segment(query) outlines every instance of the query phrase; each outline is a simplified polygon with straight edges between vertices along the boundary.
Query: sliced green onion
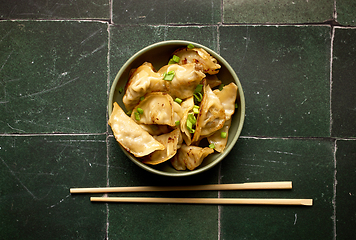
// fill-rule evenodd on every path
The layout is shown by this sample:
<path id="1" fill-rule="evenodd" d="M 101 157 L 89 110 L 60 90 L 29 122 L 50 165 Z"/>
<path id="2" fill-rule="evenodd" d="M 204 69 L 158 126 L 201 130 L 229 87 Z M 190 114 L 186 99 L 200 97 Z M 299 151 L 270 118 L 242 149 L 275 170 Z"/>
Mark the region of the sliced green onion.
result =
<path id="1" fill-rule="evenodd" d="M 189 121 L 194 125 L 195 125 L 197 120 L 196 119 L 196 118 L 193 113 L 189 113 L 191 114 L 188 114 L 187 120 Z"/>
<path id="2" fill-rule="evenodd" d="M 193 125 L 192 122 L 188 119 L 186 123 L 188 129 L 190 133 L 194 133 L 196 131 L 193 129 Z"/>
<path id="3" fill-rule="evenodd" d="M 174 64 L 179 63 L 180 59 L 181 58 L 175 55 L 172 55 L 174 56 L 170 59 L 168 64 L 171 65 L 169 64 Z"/>
<path id="4" fill-rule="evenodd" d="M 236 102 L 235 104 L 235 108 L 237 109 L 238 108 L 238 104 Z"/>
<path id="5" fill-rule="evenodd" d="M 142 110 L 144 109 L 138 108 L 137 107 L 137 111 L 139 114 L 143 114 L 144 111 Z"/>
<path id="6" fill-rule="evenodd" d="M 143 96 L 141 96 L 140 99 L 140 101 L 143 101 L 145 97 Z"/>
<path id="7" fill-rule="evenodd" d="M 182 99 L 178 98 L 176 98 L 175 101 L 176 102 L 179 104 L 183 103 L 182 102 Z"/>
<path id="8" fill-rule="evenodd" d="M 140 121 L 140 114 L 137 112 L 135 112 L 134 115 L 135 115 L 135 119 L 138 121 Z"/>
<path id="9" fill-rule="evenodd" d="M 163 74 L 163 80 L 172 81 L 175 75 L 175 73 L 172 69 L 172 71 L 170 71 L 166 73 Z"/>
<path id="10" fill-rule="evenodd" d="M 128 110 L 126 114 L 130 116 L 132 114 L 132 110 L 129 110 L 129 112 Z"/>
<path id="11" fill-rule="evenodd" d="M 221 132 L 221 138 L 226 138 L 227 137 L 227 133 L 225 132 Z"/>
<path id="12" fill-rule="evenodd" d="M 201 102 L 203 98 L 202 94 L 199 92 L 195 94 L 193 94 L 194 98 L 197 102 Z"/>
<path id="13" fill-rule="evenodd" d="M 209 148 L 214 149 L 215 148 L 215 144 L 213 143 L 212 142 L 209 146 Z"/>
<path id="14" fill-rule="evenodd" d="M 199 114 L 199 106 L 195 105 L 194 104 L 193 110 L 194 114 Z"/>
<path id="15" fill-rule="evenodd" d="M 195 89 L 194 93 L 200 93 L 202 90 L 203 89 L 203 85 L 202 84 L 198 84 Z"/>
<path id="16" fill-rule="evenodd" d="M 190 43 L 187 47 L 189 49 L 195 48 L 194 47 L 194 45 Z"/>
<path id="17" fill-rule="evenodd" d="M 224 86 L 225 86 L 223 83 L 219 85 L 219 90 L 222 91 Z"/>
<path id="18" fill-rule="evenodd" d="M 119 94 L 121 94 L 124 90 L 121 86 L 118 90 Z"/>
<path id="19" fill-rule="evenodd" d="M 175 124 L 177 126 L 181 125 L 180 124 L 180 121 L 176 121 Z"/>

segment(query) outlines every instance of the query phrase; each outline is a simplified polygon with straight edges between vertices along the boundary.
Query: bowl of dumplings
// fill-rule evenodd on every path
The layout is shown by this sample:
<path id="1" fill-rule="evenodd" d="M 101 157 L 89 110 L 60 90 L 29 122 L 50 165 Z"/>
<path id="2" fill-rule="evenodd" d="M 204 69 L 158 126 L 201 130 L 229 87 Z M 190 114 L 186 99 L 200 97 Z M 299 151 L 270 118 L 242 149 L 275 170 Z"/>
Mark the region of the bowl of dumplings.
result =
<path id="1" fill-rule="evenodd" d="M 156 43 L 146 47 L 136 53 L 121 67 L 112 84 L 110 91 L 108 104 L 109 124 L 116 140 L 128 158 L 138 166 L 152 173 L 174 177 L 194 175 L 205 171 L 214 167 L 229 154 L 238 139 L 242 129 L 245 115 L 245 100 L 241 84 L 236 74 L 230 65 L 219 55 L 212 50 L 198 43 L 179 40 L 170 40 Z"/>

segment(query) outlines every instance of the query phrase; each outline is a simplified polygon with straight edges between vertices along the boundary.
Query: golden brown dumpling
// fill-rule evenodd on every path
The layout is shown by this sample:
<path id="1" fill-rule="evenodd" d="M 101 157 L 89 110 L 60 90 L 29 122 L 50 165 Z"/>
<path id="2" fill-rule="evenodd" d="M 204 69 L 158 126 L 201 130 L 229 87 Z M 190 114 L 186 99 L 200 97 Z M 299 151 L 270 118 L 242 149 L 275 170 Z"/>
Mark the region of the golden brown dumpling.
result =
<path id="1" fill-rule="evenodd" d="M 162 75 L 162 79 L 164 74 L 174 70 L 174 74 L 175 72 L 174 78 L 170 81 L 165 81 L 167 91 L 174 99 L 177 97 L 181 99 L 185 99 L 193 95 L 194 91 L 196 87 L 201 81 L 205 76 L 205 74 L 196 68 L 197 64 L 191 63 L 180 66 L 182 65 L 174 64 L 166 65 L 157 72 Z"/>
<path id="2" fill-rule="evenodd" d="M 192 136 L 187 127 L 186 123 L 188 116 L 188 115 L 192 110 L 194 106 L 194 99 L 192 96 L 181 103 L 181 107 L 183 112 L 183 114 L 182 118 L 180 122 L 180 127 L 182 132 L 182 136 L 185 142 L 188 146 L 191 144 L 191 140 Z"/>
<path id="3" fill-rule="evenodd" d="M 202 148 L 203 147 L 193 146 L 187 146 L 186 144 L 182 144 L 181 148 L 178 151 L 176 155 L 171 161 L 171 163 L 176 170 L 185 170 L 185 167 L 189 169 L 189 170 L 193 170 L 201 164 L 205 157 L 214 152 L 214 150 L 208 147 Z"/>
<path id="4" fill-rule="evenodd" d="M 116 140 L 129 152 L 138 157 L 142 157 L 147 155 L 157 150 L 164 150 L 165 146 L 153 138 L 149 133 L 145 131 L 135 122 L 128 116 L 125 113 L 115 101 L 113 110 L 108 122 L 112 129 Z"/>
<path id="5" fill-rule="evenodd" d="M 139 102 L 141 97 L 151 92 L 160 91 L 166 91 L 165 81 L 163 80 L 161 75 L 155 71 L 151 63 L 145 62 L 132 73 L 128 82 L 125 88 L 125 94 L 123 98 L 123 102 L 127 110 L 132 110 Z"/>
<path id="6" fill-rule="evenodd" d="M 176 154 L 177 150 L 177 149 L 181 147 L 182 141 L 181 133 L 178 127 L 176 129 L 169 133 L 164 134 L 157 136 L 153 137 L 167 148 L 163 149 L 165 150 L 159 150 L 155 151 L 144 158 L 143 163 L 154 165 L 164 162 L 170 159 Z"/>
<path id="7" fill-rule="evenodd" d="M 226 146 L 228 139 L 229 131 L 231 124 L 231 119 L 225 121 L 224 127 L 217 131 L 212 135 L 207 138 L 208 142 L 211 144 L 213 143 L 215 147 L 214 149 L 218 152 L 223 152 Z M 222 137 L 221 134 L 223 132 L 226 134 L 225 137 Z"/>
<path id="8" fill-rule="evenodd" d="M 193 49 L 185 48 L 180 48 L 182 49 L 178 49 L 172 54 L 177 56 L 181 59 L 180 60 L 178 64 L 182 65 L 190 63 L 195 63 L 199 65 L 203 70 L 204 73 L 209 73 L 207 74 L 213 75 L 218 73 L 221 67 L 218 63 L 216 59 L 203 49 L 201 48 L 191 48 Z"/>
<path id="9" fill-rule="evenodd" d="M 218 90 L 219 89 L 213 91 L 214 93 L 219 99 L 221 103 L 225 110 L 226 118 L 226 120 L 229 120 L 234 113 L 235 111 L 235 103 L 237 96 L 237 92 L 238 88 L 236 84 L 232 82 L 232 83 L 229 84 L 223 87 L 222 91 Z"/>

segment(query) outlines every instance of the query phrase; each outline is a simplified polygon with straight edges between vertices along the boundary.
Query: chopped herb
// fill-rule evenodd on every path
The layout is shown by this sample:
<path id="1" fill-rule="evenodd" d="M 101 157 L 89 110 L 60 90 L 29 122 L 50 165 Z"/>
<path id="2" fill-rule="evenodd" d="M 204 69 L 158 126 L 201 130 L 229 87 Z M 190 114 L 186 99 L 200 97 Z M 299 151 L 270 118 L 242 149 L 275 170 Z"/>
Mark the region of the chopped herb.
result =
<path id="1" fill-rule="evenodd" d="M 195 48 L 194 47 L 194 45 L 190 43 L 187 47 L 189 49 Z"/>
<path id="2" fill-rule="evenodd" d="M 237 109 L 238 108 L 238 104 L 236 102 L 235 104 L 235 108 Z"/>
<path id="3" fill-rule="evenodd" d="M 201 93 L 199 92 L 195 94 L 193 94 L 194 98 L 197 102 L 201 102 L 203 97 Z"/>
<path id="4" fill-rule="evenodd" d="M 176 121 L 175 124 L 177 126 L 181 125 L 180 124 L 180 121 Z"/>
<path id="5" fill-rule="evenodd" d="M 163 74 L 163 80 L 172 81 L 175 75 L 175 73 L 172 69 L 172 71 L 170 71 L 166 73 Z"/>
<path id="6" fill-rule="evenodd" d="M 223 83 L 219 85 L 219 90 L 222 91 L 224 86 L 225 86 Z"/>
<path id="7" fill-rule="evenodd" d="M 221 138 L 226 138 L 227 137 L 227 133 L 225 132 L 221 132 Z"/>
<path id="8" fill-rule="evenodd" d="M 137 112 L 135 112 L 134 115 L 135 115 L 135 119 L 138 121 L 140 121 L 140 114 Z"/>
<path id="9" fill-rule="evenodd" d="M 215 144 L 213 143 L 212 142 L 209 146 L 209 148 L 214 149 L 215 148 Z"/>
<path id="10" fill-rule="evenodd" d="M 194 104 L 193 110 L 194 114 L 199 114 L 199 106 L 195 105 Z"/>
<path id="11" fill-rule="evenodd" d="M 193 129 L 193 125 L 191 121 L 187 120 L 186 124 L 188 129 L 190 133 L 194 133 L 196 131 Z"/>
<path id="12" fill-rule="evenodd" d="M 124 90 L 121 86 L 118 90 L 119 94 L 121 94 Z"/>
<path id="13" fill-rule="evenodd" d="M 143 96 L 141 96 L 140 99 L 140 101 L 143 101 L 145 97 Z"/>
<path id="14" fill-rule="evenodd" d="M 188 114 L 187 120 L 188 120 L 194 125 L 195 125 L 197 120 L 196 119 L 196 118 L 193 113 L 189 113 L 191 114 Z"/>
<path id="15" fill-rule="evenodd" d="M 132 114 L 132 110 L 129 110 L 126 114 L 130 116 Z"/>
<path id="16" fill-rule="evenodd" d="M 137 111 L 139 114 L 143 114 L 144 111 L 142 110 L 144 109 L 138 108 L 137 107 Z"/>
<path id="17" fill-rule="evenodd" d="M 203 85 L 202 84 L 198 84 L 195 89 L 194 93 L 200 93 L 202 90 L 203 89 Z"/>
<path id="18" fill-rule="evenodd" d="M 176 102 L 179 104 L 183 103 L 182 102 L 182 99 L 178 98 L 176 98 L 175 101 Z"/>
<path id="19" fill-rule="evenodd" d="M 178 56 L 174 55 L 172 55 L 174 56 L 170 59 L 168 64 L 171 65 L 169 64 L 174 64 L 179 63 L 180 59 Z"/>

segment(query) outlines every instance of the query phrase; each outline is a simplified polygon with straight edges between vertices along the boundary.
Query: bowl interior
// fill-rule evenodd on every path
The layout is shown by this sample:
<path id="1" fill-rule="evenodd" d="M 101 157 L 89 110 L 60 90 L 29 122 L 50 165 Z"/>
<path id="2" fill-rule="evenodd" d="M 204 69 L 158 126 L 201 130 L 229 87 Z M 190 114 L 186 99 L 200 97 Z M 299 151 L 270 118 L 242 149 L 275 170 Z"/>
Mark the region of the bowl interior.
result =
<path id="1" fill-rule="evenodd" d="M 119 88 L 124 88 L 128 80 L 130 69 L 139 67 L 142 63 L 147 62 L 152 63 L 156 70 L 167 64 L 172 54 L 177 48 L 184 47 L 191 43 L 196 47 L 200 47 L 204 49 L 217 59 L 222 68 L 217 75 L 220 80 L 225 84 L 229 84 L 231 82 L 235 82 L 238 87 L 238 94 L 236 102 L 237 102 L 239 106 L 232 119 L 232 123 L 229 132 L 229 136 L 227 145 L 223 153 L 214 153 L 205 158 L 202 164 L 197 168 L 193 170 L 179 171 L 175 170 L 171 165 L 169 161 L 156 165 L 147 165 L 142 163 L 131 154 L 122 148 L 125 154 L 136 164 L 147 171 L 161 175 L 170 176 L 186 176 L 196 174 L 211 168 L 219 162 L 230 152 L 237 140 L 241 132 L 244 120 L 245 112 L 245 101 L 243 91 L 239 80 L 236 74 L 229 64 L 220 56 L 218 54 L 206 47 L 197 43 L 186 41 L 164 41 L 149 46 L 136 53 L 124 64 L 118 73 L 111 87 L 108 104 L 108 112 L 110 117 L 113 107 L 113 103 L 116 101 L 125 112 L 126 110 L 122 100 L 124 93 L 119 93 Z"/>

